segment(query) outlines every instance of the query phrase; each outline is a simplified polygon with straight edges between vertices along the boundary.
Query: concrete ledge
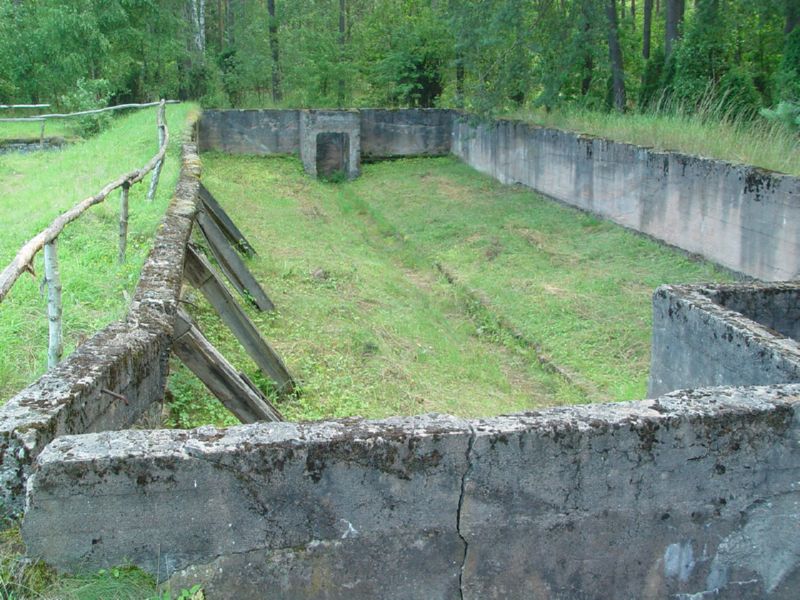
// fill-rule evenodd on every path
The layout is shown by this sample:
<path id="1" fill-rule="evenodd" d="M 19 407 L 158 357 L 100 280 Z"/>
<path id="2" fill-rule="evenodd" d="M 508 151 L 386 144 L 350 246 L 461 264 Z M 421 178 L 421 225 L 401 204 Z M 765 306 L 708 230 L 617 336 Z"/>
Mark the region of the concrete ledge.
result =
<path id="1" fill-rule="evenodd" d="M 711 286 L 661 286 L 653 295 L 653 331 L 649 388 L 650 398 L 677 389 L 725 385 L 759 385 L 800 382 L 800 344 L 797 339 L 786 335 L 796 335 L 800 316 L 800 282 L 778 284 L 746 284 Z"/>
<path id="2" fill-rule="evenodd" d="M 38 470 L 30 480 L 23 534 L 31 554 L 64 569 L 99 568 L 128 560 L 177 585 L 201 579 L 210 598 L 259 598 L 267 588 L 272 598 L 588 598 L 659 598 L 720 593 L 725 598 L 791 598 L 800 582 L 800 483 L 800 385 L 757 388 L 724 388 L 679 393 L 648 401 L 551 409 L 516 416 L 470 421 L 438 416 L 301 424 L 260 424 L 216 430 L 103 433 L 58 438 L 38 458 Z"/>
<path id="3" fill-rule="evenodd" d="M 0 500 L 4 513 L 19 513 L 24 502 L 25 482 L 31 471 L 36 457 L 47 444 L 60 435 L 122 429 L 132 426 L 156 402 L 163 398 L 167 375 L 173 323 L 183 270 L 185 246 L 191 231 L 199 182 L 199 164 L 195 144 L 185 143 L 183 151 L 183 163 L 177 189 L 159 229 L 152 249 L 143 267 L 126 320 L 109 325 L 84 343 L 56 368 L 51 370 L 0 407 Z M 104 391 L 125 395 L 128 404 Z"/>

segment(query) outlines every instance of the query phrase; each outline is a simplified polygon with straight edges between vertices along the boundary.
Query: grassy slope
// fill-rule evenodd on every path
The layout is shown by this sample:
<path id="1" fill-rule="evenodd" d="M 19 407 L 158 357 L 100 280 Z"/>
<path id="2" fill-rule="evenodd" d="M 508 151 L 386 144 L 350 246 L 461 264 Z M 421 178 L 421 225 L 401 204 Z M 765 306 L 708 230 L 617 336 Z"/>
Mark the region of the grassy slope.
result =
<path id="1" fill-rule="evenodd" d="M 651 292 L 658 284 L 725 278 L 708 264 L 693 262 L 681 254 L 615 226 L 545 200 L 526 190 L 503 186 L 449 158 L 387 162 L 365 166 L 362 179 L 337 186 L 307 179 L 296 159 L 242 158 L 214 154 L 204 156 L 206 184 L 239 222 L 261 255 L 251 264 L 280 309 L 276 316 L 256 315 L 257 321 L 302 382 L 303 396 L 281 407 L 289 418 L 313 418 L 358 414 L 371 417 L 436 411 L 467 415 L 497 414 L 535 406 L 592 399 L 626 399 L 643 397 L 648 369 Z M 249 363 L 196 297 L 203 324 L 241 365 Z M 537 344 L 573 383 L 540 367 L 533 350 L 507 334 L 511 328 Z M 189 396 L 188 379 L 179 373 L 172 383 L 179 396 Z M 195 424 L 203 418 L 184 405 L 181 425 Z M 436 269 L 439 262 L 459 283 L 451 285 Z"/>
<path id="2" fill-rule="evenodd" d="M 778 124 L 770 123 L 763 118 L 747 121 L 732 119 L 701 107 L 695 111 L 673 110 L 667 114 L 653 113 L 649 114 L 604 112 L 565 108 L 552 111 L 522 111 L 508 115 L 541 125 L 585 133 L 663 150 L 676 150 L 684 153 L 715 158 L 800 176 L 800 138 Z"/>
<path id="3" fill-rule="evenodd" d="M 132 292 L 156 227 L 174 190 L 179 167 L 180 139 L 191 105 L 168 106 L 167 118 L 171 134 L 170 150 L 162 175 L 156 200 L 149 204 L 145 200 L 147 181 L 131 189 L 128 260 L 123 266 L 117 264 L 118 194 L 114 193 L 105 203 L 91 209 L 80 219 L 68 227 L 59 239 L 59 254 L 64 290 L 64 316 L 65 350 L 69 353 L 78 342 L 124 314 L 127 304 L 126 295 Z M 1 155 L 0 163 L 0 265 L 5 266 L 24 242 L 50 223 L 54 217 L 121 174 L 143 165 L 156 151 L 155 109 L 148 109 L 117 118 L 109 130 L 92 139 L 77 143 L 59 152 Z M 40 278 L 26 276 L 19 280 L 0 308 L 0 400 L 5 400 L 43 372 L 46 367 L 47 333 L 46 303 L 39 291 Z M 35 266 L 38 276 L 43 271 L 39 254 Z"/>

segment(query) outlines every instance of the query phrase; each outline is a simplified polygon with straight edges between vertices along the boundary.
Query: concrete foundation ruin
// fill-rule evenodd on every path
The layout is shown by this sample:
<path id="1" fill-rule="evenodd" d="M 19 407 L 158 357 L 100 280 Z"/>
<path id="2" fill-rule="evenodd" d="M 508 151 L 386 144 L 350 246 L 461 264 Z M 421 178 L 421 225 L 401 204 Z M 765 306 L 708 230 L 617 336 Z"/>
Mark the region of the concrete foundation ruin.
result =
<path id="1" fill-rule="evenodd" d="M 650 400 L 556 408 L 509 416 L 469 420 L 439 415 L 309 423 L 277 423 L 191 430 L 125 430 L 151 403 L 161 401 L 185 249 L 197 196 L 200 161 L 188 142 L 179 187 L 144 270 L 128 320 L 107 327 L 51 372 L 0 408 L 0 479 L 6 507 L 25 512 L 23 534 L 31 555 L 65 570 L 96 569 L 128 561 L 176 585 L 202 583 L 213 598 L 309 598 L 528 598 L 581 600 L 586 598 L 795 599 L 800 585 L 800 419 L 798 283 L 747 283 L 723 286 L 665 286 L 656 291 Z M 347 133 L 347 162 L 341 137 L 337 164 L 353 169 L 361 158 L 451 154 L 505 182 L 518 182 L 761 280 L 793 279 L 800 269 L 800 179 L 512 122 L 476 126 L 450 111 L 350 111 L 205 111 L 199 126 L 200 148 L 245 153 L 295 153 L 318 169 L 319 134 Z M 103 390 L 133 399 L 126 407 Z M 337 114 L 350 128 L 332 129 Z"/>

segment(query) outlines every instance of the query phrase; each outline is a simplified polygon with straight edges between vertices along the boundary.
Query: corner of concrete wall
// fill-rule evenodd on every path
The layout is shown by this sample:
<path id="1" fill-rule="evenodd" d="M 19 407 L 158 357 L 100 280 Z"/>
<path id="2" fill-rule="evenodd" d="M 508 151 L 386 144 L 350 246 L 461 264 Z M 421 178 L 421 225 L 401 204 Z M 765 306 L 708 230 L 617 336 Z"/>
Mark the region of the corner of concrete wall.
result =
<path id="1" fill-rule="evenodd" d="M 18 513 L 22 507 L 26 480 L 38 455 L 47 444 L 60 435 L 121 429 L 131 426 L 148 410 L 152 403 L 163 398 L 166 382 L 173 324 L 182 277 L 185 248 L 192 227 L 199 184 L 200 165 L 194 141 L 186 141 L 183 146 L 182 167 L 176 191 L 159 228 L 153 246 L 145 262 L 126 320 L 108 325 L 79 347 L 57 367 L 47 372 L 37 381 L 6 402 L 0 409 L 0 499 L 4 513 Z M 126 402 L 107 392 L 124 396 Z"/>
<path id="2" fill-rule="evenodd" d="M 786 301 L 796 305 L 800 284 L 743 284 L 723 286 L 661 286 L 653 295 L 653 328 L 650 377 L 648 395 L 652 397 L 678 389 L 728 385 L 760 385 L 799 382 L 800 378 L 800 345 L 798 341 L 717 302 L 713 298 L 726 298 L 733 303 L 733 298 L 750 297 L 751 306 L 759 296 L 772 297 L 771 291 L 776 287 Z M 794 313 L 793 319 L 800 317 L 800 313 Z"/>

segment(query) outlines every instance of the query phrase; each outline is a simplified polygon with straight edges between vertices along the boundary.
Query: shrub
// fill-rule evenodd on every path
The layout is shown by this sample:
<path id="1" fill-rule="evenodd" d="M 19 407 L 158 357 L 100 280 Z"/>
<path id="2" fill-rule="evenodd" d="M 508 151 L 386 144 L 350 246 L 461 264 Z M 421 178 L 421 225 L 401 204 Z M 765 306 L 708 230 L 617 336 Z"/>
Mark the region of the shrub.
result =
<path id="1" fill-rule="evenodd" d="M 106 79 L 89 79 L 79 78 L 76 84 L 76 88 L 71 92 L 60 97 L 59 103 L 62 108 L 69 112 L 76 112 L 106 107 L 112 94 L 111 84 Z M 75 118 L 70 122 L 69 128 L 78 136 L 87 137 L 97 134 L 110 124 L 112 117 L 111 112 L 107 112 Z"/>

